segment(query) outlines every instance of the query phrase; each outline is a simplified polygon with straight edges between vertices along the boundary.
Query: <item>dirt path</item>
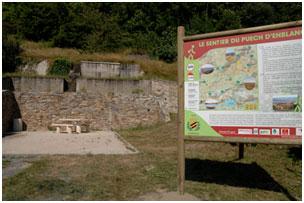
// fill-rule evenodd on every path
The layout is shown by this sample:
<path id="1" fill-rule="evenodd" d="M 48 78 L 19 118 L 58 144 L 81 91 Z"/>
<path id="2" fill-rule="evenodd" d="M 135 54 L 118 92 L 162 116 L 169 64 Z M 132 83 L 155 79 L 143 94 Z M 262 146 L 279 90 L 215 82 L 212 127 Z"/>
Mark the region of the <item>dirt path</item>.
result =
<path id="1" fill-rule="evenodd" d="M 5 178 L 11 177 L 22 171 L 27 168 L 31 166 L 33 161 L 39 160 L 41 158 L 38 156 L 21 156 L 7 155 L 9 156 L 4 156 L 3 155 L 2 160 L 8 161 L 7 166 L 3 167 L 2 168 L 2 177 Z"/>
<path id="2" fill-rule="evenodd" d="M 66 134 L 64 133 L 58 134 L 54 132 L 47 131 L 45 132 L 24 132 L 14 135 L 8 136 L 3 138 L 2 143 L 2 150 L 3 154 L 132 154 L 138 152 L 134 147 L 120 137 L 117 133 L 110 131 L 102 131 L 78 134 Z"/>

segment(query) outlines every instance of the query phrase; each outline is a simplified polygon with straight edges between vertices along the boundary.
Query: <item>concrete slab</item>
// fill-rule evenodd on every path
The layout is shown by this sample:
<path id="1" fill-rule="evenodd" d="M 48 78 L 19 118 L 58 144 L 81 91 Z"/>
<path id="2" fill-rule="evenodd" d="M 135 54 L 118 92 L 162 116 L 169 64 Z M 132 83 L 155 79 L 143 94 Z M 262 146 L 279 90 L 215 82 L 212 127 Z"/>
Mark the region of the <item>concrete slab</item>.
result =
<path id="1" fill-rule="evenodd" d="M 23 132 L 13 135 L 7 136 L 2 139 L 2 153 L 5 154 L 74 154 L 133 154 L 138 152 L 132 145 L 127 142 L 115 132 L 111 131 L 102 131 L 78 134 L 55 133 L 50 131 L 40 132 Z"/>

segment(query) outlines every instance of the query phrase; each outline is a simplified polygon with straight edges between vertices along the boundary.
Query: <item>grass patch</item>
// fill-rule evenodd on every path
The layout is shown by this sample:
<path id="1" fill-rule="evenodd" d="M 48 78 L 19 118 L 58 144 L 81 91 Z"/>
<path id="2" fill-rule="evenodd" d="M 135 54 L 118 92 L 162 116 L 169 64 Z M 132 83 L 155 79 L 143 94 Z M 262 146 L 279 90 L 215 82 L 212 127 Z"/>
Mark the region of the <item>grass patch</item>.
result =
<path id="1" fill-rule="evenodd" d="M 119 134 L 127 141 L 139 150 L 139 154 L 125 155 L 96 155 L 44 156 L 43 160 L 37 162 L 14 177 L 3 180 L 3 200 L 135 200 L 144 194 L 160 190 L 177 191 L 177 145 L 176 140 L 177 136 L 176 121 L 146 127 L 140 126 L 131 129 L 119 130 Z M 289 155 L 289 147 L 268 145 L 246 146 L 244 159 L 237 160 L 237 147 L 222 143 L 208 143 L 188 142 L 186 148 L 187 178 L 185 188 L 186 192 L 196 196 L 202 200 L 281 200 L 302 199 L 301 190 L 302 160 L 294 161 Z"/>
<path id="2" fill-rule="evenodd" d="M 145 79 L 156 79 L 177 80 L 177 63 L 168 64 L 168 63 L 161 61 L 138 57 L 139 58 L 130 57 L 127 51 L 123 52 L 115 53 L 88 53 L 80 51 L 75 49 L 59 48 L 52 48 L 48 46 L 48 44 L 38 42 L 24 41 L 21 44 L 23 51 L 21 55 L 23 62 L 28 63 L 34 61 L 39 61 L 47 59 L 51 65 L 57 57 L 65 58 L 76 64 L 82 61 L 96 61 L 115 62 L 127 64 L 131 64 L 135 63 L 140 65 L 141 69 L 145 72 Z"/>
<path id="3" fill-rule="evenodd" d="M 11 162 L 10 160 L 3 160 L 2 163 L 2 169 L 3 169 L 9 166 Z"/>

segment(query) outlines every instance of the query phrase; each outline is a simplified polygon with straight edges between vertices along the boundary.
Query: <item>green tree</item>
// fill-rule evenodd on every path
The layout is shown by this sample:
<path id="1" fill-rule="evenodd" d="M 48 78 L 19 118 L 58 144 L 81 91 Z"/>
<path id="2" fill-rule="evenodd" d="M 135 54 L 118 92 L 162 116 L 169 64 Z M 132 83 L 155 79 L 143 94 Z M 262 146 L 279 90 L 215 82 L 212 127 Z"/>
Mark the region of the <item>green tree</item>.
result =
<path id="1" fill-rule="evenodd" d="M 3 37 L 2 44 L 2 72 L 15 72 L 17 66 L 21 63 L 21 59 L 19 55 L 20 55 L 21 51 L 19 43 L 13 36 L 4 35 Z"/>
<path id="2" fill-rule="evenodd" d="M 27 39 L 36 41 L 43 40 L 48 40 L 52 38 L 59 31 L 59 27 L 60 23 L 64 20 L 64 17 L 67 13 L 66 4 L 54 3 L 7 3 L 9 8 L 10 6 L 13 11 L 11 12 L 16 12 L 16 17 L 11 19 L 10 23 L 16 24 L 18 26 L 17 30 L 23 37 Z M 15 23 L 11 21 L 16 21 Z"/>
<path id="3" fill-rule="evenodd" d="M 168 61 L 175 61 L 176 49 L 176 28 L 181 25 L 185 27 L 187 35 L 220 31 L 241 28 L 298 20 L 302 18 L 301 10 L 303 5 L 300 2 L 296 3 L 268 3 L 264 2 L 258 3 L 219 3 L 215 2 L 177 3 L 170 3 L 166 2 L 154 3 L 147 2 L 143 3 L 80 3 L 3 3 L 3 33 L 13 35 L 19 38 L 37 41 L 51 41 L 54 46 L 75 48 L 87 51 L 103 51 L 112 52 L 127 48 L 134 53 L 148 54 L 152 57 Z"/>

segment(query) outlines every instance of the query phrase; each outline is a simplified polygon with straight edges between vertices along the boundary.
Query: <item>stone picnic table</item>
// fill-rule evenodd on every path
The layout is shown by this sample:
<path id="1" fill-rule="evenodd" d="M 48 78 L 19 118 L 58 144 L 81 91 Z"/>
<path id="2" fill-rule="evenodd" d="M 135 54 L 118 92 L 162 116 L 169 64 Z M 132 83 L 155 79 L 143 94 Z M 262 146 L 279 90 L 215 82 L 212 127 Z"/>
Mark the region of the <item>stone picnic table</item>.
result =
<path id="1" fill-rule="evenodd" d="M 86 119 L 77 119 L 67 118 L 63 118 L 58 120 L 60 122 L 56 123 L 54 123 L 50 126 L 56 127 L 56 133 L 66 132 L 70 134 L 74 131 L 77 133 L 81 133 L 82 131 L 81 125 L 85 122 L 89 121 Z M 62 131 L 61 127 L 65 127 L 65 131 Z M 88 126 L 86 123 L 86 131 L 88 131 Z"/>

